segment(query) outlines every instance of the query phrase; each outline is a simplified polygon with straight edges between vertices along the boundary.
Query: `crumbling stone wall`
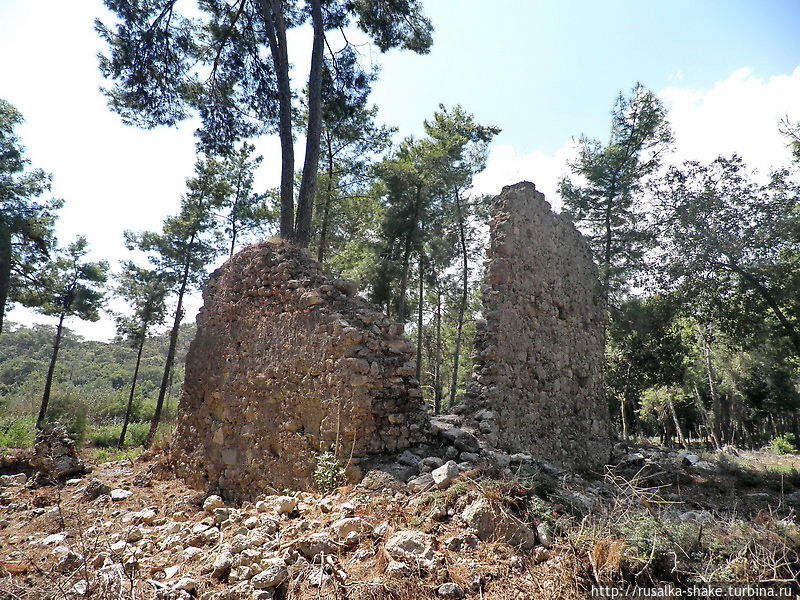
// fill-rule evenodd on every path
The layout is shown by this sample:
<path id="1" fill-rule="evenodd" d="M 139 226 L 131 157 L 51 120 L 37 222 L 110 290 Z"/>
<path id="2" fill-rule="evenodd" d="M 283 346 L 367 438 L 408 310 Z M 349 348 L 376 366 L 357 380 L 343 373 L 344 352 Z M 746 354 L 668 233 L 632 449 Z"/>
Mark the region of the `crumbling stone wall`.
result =
<path id="1" fill-rule="evenodd" d="M 263 243 L 245 248 L 214 273 L 204 291 L 204 306 L 197 319 L 198 330 L 188 354 L 172 457 L 177 473 L 198 489 L 219 489 L 232 499 L 247 499 L 272 489 L 310 487 L 318 453 L 337 445 L 338 455 L 345 460 L 352 456 L 354 466 L 370 455 L 399 452 L 423 440 L 427 432 L 427 418 L 416 379 L 412 350 L 402 335 L 403 328 L 356 296 L 356 282 L 329 278 L 305 251 L 281 244 Z"/>
<path id="2" fill-rule="evenodd" d="M 524 182 L 508 187 L 493 201 L 483 287 L 484 313 L 477 330 L 475 378 L 468 391 L 466 412 L 490 444 L 509 451 L 530 452 L 535 456 L 574 469 L 598 468 L 609 459 L 611 444 L 607 406 L 601 396 L 605 309 L 597 272 L 587 243 L 566 216 L 555 214 L 533 183 Z"/>

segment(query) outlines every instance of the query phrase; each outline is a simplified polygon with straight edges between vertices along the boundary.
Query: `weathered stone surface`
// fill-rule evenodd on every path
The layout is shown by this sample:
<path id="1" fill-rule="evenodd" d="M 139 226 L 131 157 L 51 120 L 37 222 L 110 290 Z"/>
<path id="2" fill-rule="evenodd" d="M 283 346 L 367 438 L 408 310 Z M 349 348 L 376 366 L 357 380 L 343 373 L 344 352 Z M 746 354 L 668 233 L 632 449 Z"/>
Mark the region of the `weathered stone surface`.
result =
<path id="1" fill-rule="evenodd" d="M 459 474 L 458 465 L 453 461 L 449 461 L 431 472 L 431 476 L 434 482 L 439 489 L 446 489 Z"/>
<path id="2" fill-rule="evenodd" d="M 278 586 L 288 579 L 289 575 L 287 568 L 283 565 L 275 564 L 266 568 L 257 575 L 252 578 L 251 583 L 255 589 L 270 589 Z"/>
<path id="3" fill-rule="evenodd" d="M 407 484 L 407 488 L 412 492 L 426 491 L 436 486 L 431 473 L 426 473 L 410 480 Z"/>
<path id="4" fill-rule="evenodd" d="M 412 572 L 408 564 L 404 562 L 400 561 L 396 561 L 392 560 L 387 566 L 386 571 L 386 575 L 390 577 L 402 578 L 410 576 Z"/>
<path id="5" fill-rule="evenodd" d="M 27 475 L 24 473 L 17 474 L 11 475 L 6 475 L 0 476 L 0 487 L 8 487 L 23 486 L 27 481 Z"/>
<path id="6" fill-rule="evenodd" d="M 121 501 L 126 499 L 133 495 L 132 491 L 119 488 L 120 489 L 115 489 L 110 491 L 110 496 L 113 501 Z"/>
<path id="7" fill-rule="evenodd" d="M 75 441 L 70 438 L 64 426 L 56 423 L 45 425 L 42 430 L 37 433 L 34 449 L 34 456 L 31 464 L 37 470 L 36 482 L 40 484 L 52 484 L 74 475 L 87 473 L 90 469 L 79 459 L 75 445 Z"/>
<path id="8" fill-rule="evenodd" d="M 486 499 L 479 499 L 470 504 L 463 512 L 461 516 L 463 520 L 471 529 L 477 537 L 484 541 L 494 537 L 512 545 L 527 549 L 536 546 L 537 540 L 536 533 L 525 524 L 508 513 L 507 509 L 495 508 Z"/>
<path id="9" fill-rule="evenodd" d="M 203 503 L 203 509 L 208 513 L 213 514 L 214 510 L 220 508 L 224 508 L 225 505 L 222 499 L 219 495 L 211 495 L 205 499 Z"/>
<path id="10" fill-rule="evenodd" d="M 477 323 L 475 377 L 468 393 L 466 414 L 494 446 L 513 452 L 524 452 L 575 469 L 596 468 L 608 461 L 611 444 L 607 407 L 600 394 L 606 312 L 596 269 L 587 243 L 566 216 L 554 213 L 532 183 L 524 182 L 504 188 L 491 206 L 490 241 L 487 249 L 483 291 L 484 319 Z"/>
<path id="11" fill-rule="evenodd" d="M 298 499 L 292 496 L 280 496 L 274 499 L 276 513 L 280 515 L 292 513 L 298 507 Z"/>
<path id="12" fill-rule="evenodd" d="M 331 554 L 333 550 L 330 536 L 324 532 L 319 532 L 298 540 L 294 546 L 299 553 L 309 560 L 313 560 L 317 556 L 321 554 Z"/>
<path id="13" fill-rule="evenodd" d="M 348 545 L 356 543 L 360 537 L 373 531 L 372 527 L 366 520 L 356 517 L 339 519 L 330 526 L 336 539 Z"/>
<path id="14" fill-rule="evenodd" d="M 311 488 L 318 453 L 338 443 L 343 452 L 357 461 L 374 455 L 399 452 L 424 439 L 428 424 L 413 374 L 413 351 L 402 335 L 402 327 L 356 296 L 353 283 L 328 278 L 304 250 L 281 244 L 265 243 L 246 247 L 214 273 L 204 291 L 204 307 L 198 317 L 198 331 L 189 351 L 172 456 L 177 473 L 198 489 L 219 489 L 229 499 L 250 499 L 271 489 Z"/>
<path id="15" fill-rule="evenodd" d="M 396 559 L 404 559 L 409 560 L 427 569 L 433 568 L 436 556 L 433 547 L 433 537 L 418 531 L 408 530 L 402 530 L 394 533 L 386 543 L 386 550 L 390 556 Z"/>
<path id="16" fill-rule="evenodd" d="M 464 598 L 465 594 L 462 588 L 454 583 L 450 582 L 441 585 L 437 590 L 437 595 L 438 597 L 450 600 L 460 600 Z"/>

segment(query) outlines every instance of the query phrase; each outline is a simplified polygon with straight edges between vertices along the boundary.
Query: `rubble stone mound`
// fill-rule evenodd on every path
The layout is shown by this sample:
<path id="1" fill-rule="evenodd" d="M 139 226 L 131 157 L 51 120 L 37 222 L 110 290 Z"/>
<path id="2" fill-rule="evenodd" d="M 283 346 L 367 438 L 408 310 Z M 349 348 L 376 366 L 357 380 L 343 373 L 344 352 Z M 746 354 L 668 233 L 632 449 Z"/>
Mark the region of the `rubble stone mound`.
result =
<path id="1" fill-rule="evenodd" d="M 65 427 L 57 423 L 45 425 L 37 434 L 34 446 L 34 453 L 30 465 L 37 471 L 35 481 L 41 485 L 53 484 L 72 476 L 85 474 L 91 470 L 78 457 L 75 441 L 69 437 Z"/>
<path id="2" fill-rule="evenodd" d="M 610 458 L 611 439 L 607 406 L 601 395 L 604 335 L 606 312 L 597 270 L 592 260 L 590 248 L 568 217 L 554 213 L 534 184 L 523 182 L 504 188 L 490 208 L 490 240 L 487 248 L 483 289 L 484 315 L 477 328 L 475 376 L 468 393 L 465 412 L 490 444 L 511 452 L 530 452 L 536 457 L 578 470 L 598 468 Z"/>
<path id="3" fill-rule="evenodd" d="M 403 328 L 356 295 L 357 286 L 354 281 L 329 278 L 305 250 L 278 243 L 263 243 L 245 248 L 215 272 L 204 290 L 204 306 L 197 318 L 198 330 L 187 357 L 185 379 L 180 400 L 177 429 L 170 455 L 177 473 L 196 489 L 217 489 L 230 499 L 249 499 L 272 490 L 311 488 L 318 454 L 336 447 L 338 457 L 354 466 L 370 456 L 401 451 L 426 439 L 427 419 L 415 374 L 412 348 L 403 337 Z M 357 466 L 350 475 L 358 477 Z"/>

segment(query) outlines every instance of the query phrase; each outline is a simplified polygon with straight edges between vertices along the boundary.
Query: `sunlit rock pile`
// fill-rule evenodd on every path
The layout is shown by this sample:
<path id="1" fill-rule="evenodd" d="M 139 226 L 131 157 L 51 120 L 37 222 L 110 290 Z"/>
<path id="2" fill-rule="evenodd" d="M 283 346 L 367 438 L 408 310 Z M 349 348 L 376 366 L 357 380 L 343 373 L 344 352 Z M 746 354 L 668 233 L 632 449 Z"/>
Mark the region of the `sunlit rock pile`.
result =
<path id="1" fill-rule="evenodd" d="M 362 597 L 372 597 L 369 591 L 392 593 L 412 583 L 421 587 L 416 597 L 462 598 L 479 596 L 493 585 L 489 582 L 512 562 L 520 579 L 526 576 L 524 561 L 548 561 L 555 534 L 548 523 L 524 518 L 485 494 L 467 463 L 459 467 L 452 461 L 420 466 L 430 478 L 425 484 L 405 485 L 383 471 L 369 471 L 360 484 L 325 495 L 304 492 L 260 494 L 251 502 L 227 503 L 218 494 L 189 496 L 174 487 L 174 481 L 145 477 L 141 467 L 127 461 L 107 464 L 96 470 L 98 479 L 69 479 L 61 488 L 30 489 L 22 475 L 0 480 L 0 503 L 5 508 L 0 523 L 0 575 L 11 576 L 8 589 L 19 595 L 26 591 L 25 576 L 48 573 L 47 580 L 65 597 L 140 598 L 146 600 L 222 600 L 333 597 L 346 586 L 365 585 Z M 551 470 L 561 498 L 574 498 L 574 502 L 595 503 L 603 489 L 553 467 L 520 455 L 516 468 L 538 473 Z M 491 551 L 499 541 L 505 550 L 496 554 Z M 566 484 L 584 490 L 580 493 L 567 490 Z"/>
<path id="2" fill-rule="evenodd" d="M 598 277 L 588 245 L 566 216 L 555 214 L 532 183 L 524 182 L 508 187 L 493 201 L 483 287 L 484 317 L 477 325 L 475 378 L 468 392 L 466 412 L 472 427 L 482 433 L 488 443 L 511 452 L 528 451 L 541 458 L 575 469 L 597 468 L 609 460 L 611 447 L 608 411 L 601 394 L 605 309 Z"/>
<path id="3" fill-rule="evenodd" d="M 69 436 L 64 426 L 57 423 L 45 425 L 36 435 L 34 447 L 15 450 L 4 450 L 0 457 L 0 473 L 11 474 L 34 486 L 46 486 L 60 483 L 70 477 L 78 476 L 91 472 L 91 468 L 82 461 L 78 455 L 76 442 Z M 1 475 L 0 486 L 9 485 L 2 482 L 10 475 Z"/>
<path id="4" fill-rule="evenodd" d="M 55 483 L 76 475 L 81 475 L 91 470 L 81 461 L 77 454 L 75 441 L 70 438 L 64 426 L 56 423 L 45 425 L 43 429 L 37 433 L 31 465 L 36 471 L 34 480 L 41 484 Z"/>
<path id="5" fill-rule="evenodd" d="M 402 327 L 356 296 L 356 282 L 328 277 L 306 251 L 279 244 L 265 243 L 244 248 L 213 275 L 204 292 L 204 307 L 198 318 L 198 333 L 189 350 L 172 455 L 177 473 L 198 489 L 218 489 L 229 498 L 246 499 L 272 489 L 309 488 L 319 452 L 331 450 L 350 465 L 350 478 L 358 479 L 362 459 L 385 453 L 397 453 L 426 438 L 427 419 L 416 380 L 412 349 L 402 335 Z"/>

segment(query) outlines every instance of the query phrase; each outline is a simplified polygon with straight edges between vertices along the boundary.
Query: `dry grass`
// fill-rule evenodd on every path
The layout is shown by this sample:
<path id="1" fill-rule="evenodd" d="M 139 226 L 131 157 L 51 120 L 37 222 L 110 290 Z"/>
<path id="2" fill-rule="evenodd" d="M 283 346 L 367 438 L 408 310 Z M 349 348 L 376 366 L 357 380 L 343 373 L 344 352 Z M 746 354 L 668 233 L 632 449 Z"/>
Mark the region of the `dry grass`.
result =
<path id="1" fill-rule="evenodd" d="M 466 474 L 448 490 L 427 492 L 402 500 L 379 494 L 370 496 L 353 487 L 339 488 L 336 501 L 348 500 L 356 506 L 355 514 L 374 524 L 389 524 L 383 536 L 365 536 L 355 548 L 342 548 L 294 571 L 283 597 L 287 600 L 412 600 L 435 597 L 435 589 L 444 582 L 455 582 L 467 592 L 467 597 L 482 600 L 570 600 L 589 597 L 592 585 L 627 585 L 669 581 L 677 585 L 706 581 L 766 583 L 784 582 L 800 576 L 800 533 L 795 516 L 765 510 L 754 516 L 732 513 L 715 513 L 713 520 L 705 523 L 682 522 L 674 517 L 692 507 L 664 499 L 668 490 L 644 477 L 624 478 L 611 470 L 606 483 L 615 491 L 615 500 L 602 503 L 590 515 L 569 516 L 553 502 L 539 498 L 527 480 L 492 478 L 493 473 L 477 472 Z M 88 558 L 107 551 L 107 542 L 98 539 L 92 526 L 113 519 L 112 512 L 123 507 L 131 509 L 158 504 L 161 515 L 189 504 L 194 495 L 164 472 L 148 488 L 138 488 L 136 503 L 111 504 L 88 519 L 85 506 L 65 494 L 62 509 L 23 527 L 22 535 L 71 531 L 70 546 Z M 449 551 L 443 541 L 465 530 L 459 520 L 442 514 L 441 507 L 457 515 L 470 501 L 485 498 L 495 510 L 530 526 L 545 519 L 558 533 L 554 547 L 524 552 L 498 541 L 481 542 L 475 550 Z M 97 572 L 84 562 L 66 573 L 54 574 L 48 550 L 41 549 L 27 559 L 28 577 L 0 577 L 0 600 L 38 600 L 42 598 L 63 598 L 75 581 L 97 579 Z M 429 571 L 417 567 L 408 577 L 392 578 L 386 572 L 391 559 L 384 547 L 385 541 L 400 528 L 430 532 L 442 563 Z M 155 587 L 147 582 L 154 572 L 175 559 L 164 554 L 143 557 L 138 571 L 129 571 L 137 600 L 148 600 L 155 595 Z M 138 460 L 131 464 L 103 466 L 100 471 L 125 470 L 116 487 L 130 486 L 135 475 L 156 470 L 155 463 Z M 340 515 L 324 511 L 319 503 L 309 498 L 311 506 L 301 515 L 321 532 Z M 22 492 L 21 498 L 35 506 L 50 507 L 62 504 L 56 488 Z M 181 574 L 199 578 L 206 591 L 228 590 L 228 584 L 208 581 L 208 577 L 190 570 L 199 568 L 200 562 Z M 290 545 L 311 531 L 295 527 L 294 519 L 286 522 L 284 543 Z M 195 521 L 203 516 L 197 505 L 186 509 Z M 131 595 L 107 593 L 108 598 L 128 599 Z M 106 599 L 99 590 L 92 598 Z"/>

